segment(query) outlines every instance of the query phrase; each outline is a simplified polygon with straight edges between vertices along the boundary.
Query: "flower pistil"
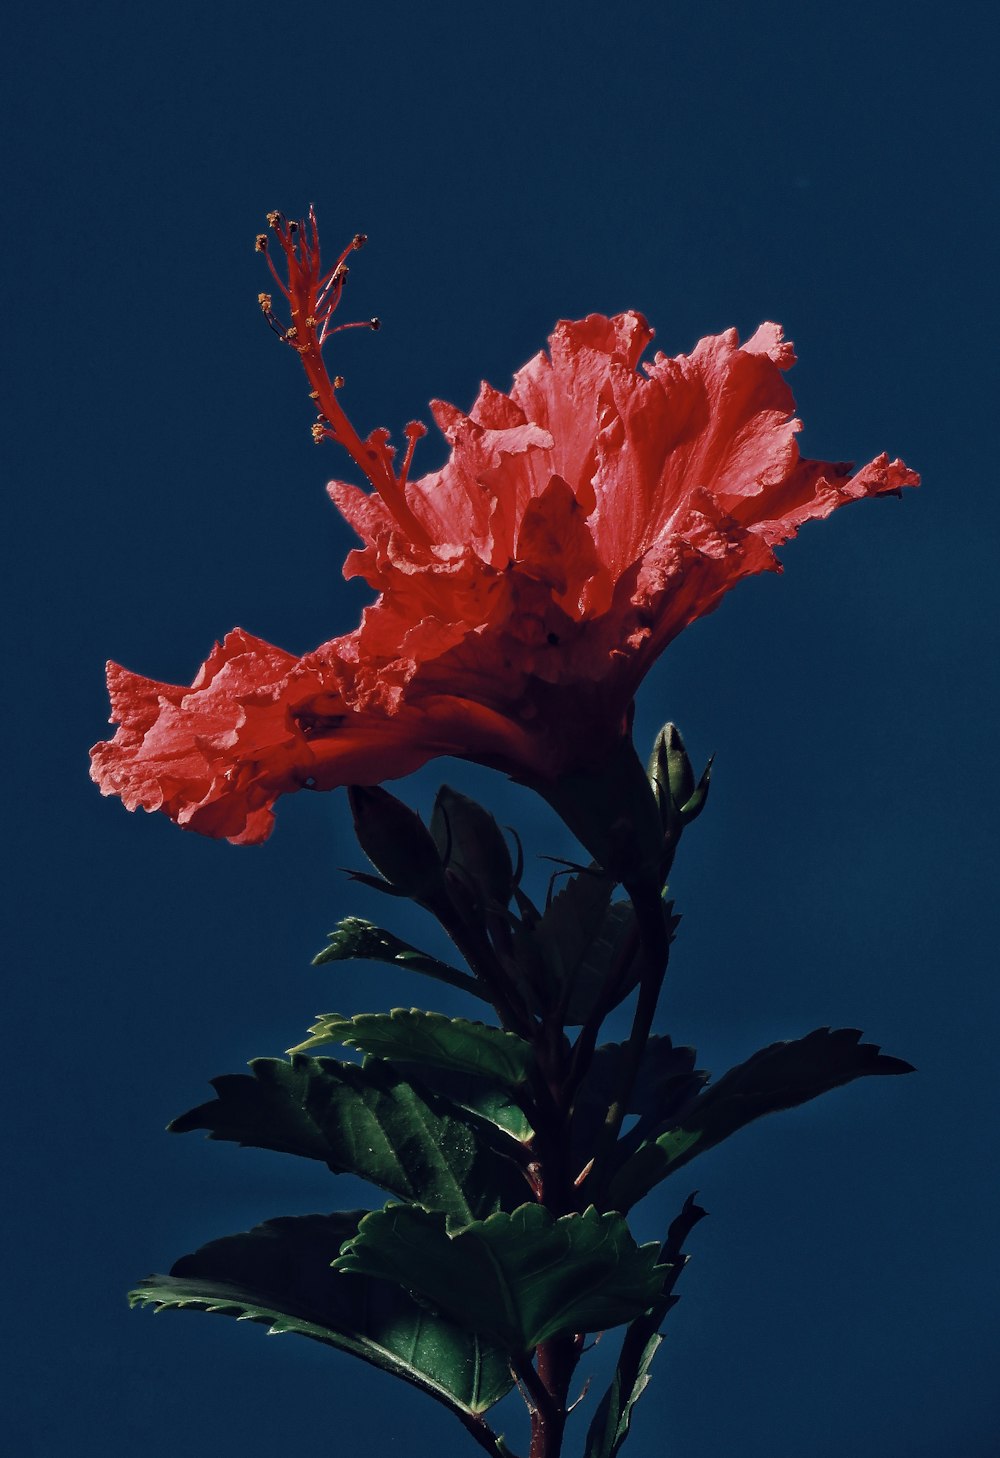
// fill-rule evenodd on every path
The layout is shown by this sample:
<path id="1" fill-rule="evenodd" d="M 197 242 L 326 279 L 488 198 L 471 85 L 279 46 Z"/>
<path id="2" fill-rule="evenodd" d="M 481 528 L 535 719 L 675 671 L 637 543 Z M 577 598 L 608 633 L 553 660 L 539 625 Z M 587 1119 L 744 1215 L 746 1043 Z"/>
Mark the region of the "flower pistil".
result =
<path id="1" fill-rule="evenodd" d="M 323 271 L 315 210 L 311 208 L 307 220 L 296 222 L 275 211 L 267 216 L 283 252 L 287 270 L 287 284 L 281 276 L 268 250 L 268 234 L 257 235 L 255 249 L 264 255 L 275 282 L 288 303 L 291 323 L 285 328 L 274 313 L 272 295 L 261 292 L 257 300 L 270 327 L 299 354 L 318 414 L 311 432 L 316 443 L 329 438 L 344 447 L 410 540 L 419 546 L 430 546 L 430 538 L 406 500 L 405 487 L 416 441 L 427 431 L 418 421 L 406 426 L 408 446 L 399 476 L 393 468 L 394 453 L 385 430 L 374 430 L 365 441 L 359 436 L 336 397 L 343 384 L 342 375 L 331 378 L 321 352 L 330 335 L 351 328 L 380 329 L 379 318 L 333 325 L 332 319 L 341 299 L 348 272 L 347 259 L 367 242 L 366 234 L 356 233 L 330 270 Z"/>

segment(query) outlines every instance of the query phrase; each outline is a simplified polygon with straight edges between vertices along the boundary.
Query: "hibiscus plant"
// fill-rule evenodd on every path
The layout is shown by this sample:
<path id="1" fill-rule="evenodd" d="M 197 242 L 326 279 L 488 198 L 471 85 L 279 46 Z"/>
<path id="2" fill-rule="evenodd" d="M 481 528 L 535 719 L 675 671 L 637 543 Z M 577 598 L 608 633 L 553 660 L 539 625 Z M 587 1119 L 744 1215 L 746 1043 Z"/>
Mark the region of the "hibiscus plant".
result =
<path id="1" fill-rule="evenodd" d="M 488 1413 L 516 1386 L 527 1405 L 529 1458 L 561 1454 L 569 1412 L 580 1402 L 573 1438 L 584 1458 L 613 1458 L 627 1437 L 701 1210 L 690 1195 L 663 1217 L 663 1241 L 637 1245 L 628 1212 L 670 1176 L 750 1121 L 861 1077 L 910 1071 L 850 1029 L 822 1029 L 764 1048 L 715 1082 L 652 1024 L 677 923 L 666 882 L 682 835 L 706 806 L 711 767 L 696 775 L 676 727 L 664 727 L 645 765 L 632 745 L 632 701 L 645 673 L 671 640 L 746 575 L 779 568 L 774 548 L 845 502 L 918 484 L 915 473 L 883 456 L 861 469 L 800 457 L 793 399 L 781 375 L 795 360 L 777 325 L 765 324 L 741 346 L 734 331 L 702 340 L 690 356 L 638 364 L 653 334 L 639 313 L 562 323 L 505 395 L 484 384 L 468 416 L 439 401 L 431 409 L 452 451 L 441 470 L 410 479 L 421 424 L 410 423 L 400 465 L 383 429 L 362 438 L 348 420 L 323 356 L 348 269 L 362 235 L 325 268 L 313 213 L 299 223 L 271 214 L 281 267 L 257 238 L 285 305 L 260 294 L 265 319 L 302 360 L 316 412 L 313 436 L 344 448 L 369 488 L 334 481 L 328 492 L 361 541 L 343 568 L 376 592 L 357 629 L 299 658 L 236 629 L 214 650 L 189 688 L 159 683 L 109 665 L 115 738 L 93 750 L 93 774 L 103 792 L 239 845 L 267 837 L 277 797 L 295 790 L 347 787 L 357 838 L 373 869 L 355 877 L 437 919 L 458 954 L 453 966 L 357 916 L 341 920 L 318 964 L 364 958 L 458 988 L 482 1007 L 482 1021 L 415 1009 L 323 1015 L 287 1059 L 267 1057 L 213 1081 L 215 1097 L 175 1120 L 171 1128 L 311 1159 L 379 1186 L 390 1197 L 383 1208 L 272 1218 L 248 1232 L 216 1239 L 134 1289 L 133 1303 L 218 1312 L 307 1336 L 375 1365 L 442 1402 L 487 1453 L 510 1458 L 521 1438 L 499 1434 Z M 535 790 L 558 812 L 584 849 L 538 904 L 524 887 L 521 843 L 474 800 L 443 786 L 427 823 L 381 785 L 447 754 L 488 766 Z M 621 1327 L 621 1349 L 608 1391 L 581 1402 L 577 1368 L 589 1338 Z M 624 1003 L 633 1010 L 626 1042 L 600 1042 L 606 1017 Z"/>

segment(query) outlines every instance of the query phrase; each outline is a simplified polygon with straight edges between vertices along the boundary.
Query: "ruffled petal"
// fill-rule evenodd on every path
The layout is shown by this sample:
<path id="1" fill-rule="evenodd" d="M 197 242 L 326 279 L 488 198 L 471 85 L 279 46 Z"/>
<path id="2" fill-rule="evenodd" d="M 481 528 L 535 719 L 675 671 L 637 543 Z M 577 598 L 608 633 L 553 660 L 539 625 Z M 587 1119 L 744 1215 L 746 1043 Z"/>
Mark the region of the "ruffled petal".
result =
<path id="1" fill-rule="evenodd" d="M 804 460 L 799 456 L 794 401 L 783 376 L 796 357 L 777 324 L 764 324 L 741 346 L 734 330 L 702 340 L 690 355 L 638 365 L 653 333 L 639 313 L 559 323 L 544 352 L 518 372 L 508 395 L 483 384 L 469 415 L 439 401 L 431 408 L 451 453 L 443 468 L 404 484 L 390 474 L 385 489 L 395 501 L 336 481 L 329 496 L 362 543 L 347 559 L 344 576 L 361 575 L 378 594 L 356 630 L 298 658 L 237 629 L 217 645 L 189 688 L 163 684 L 110 664 L 107 676 L 117 734 L 93 750 L 92 774 L 104 793 L 118 795 L 130 809 L 160 810 L 187 828 L 247 844 L 270 833 L 275 799 L 292 791 L 398 778 L 438 755 L 455 754 L 536 782 L 599 762 L 625 733 L 631 698 L 655 659 L 688 624 L 710 612 L 742 577 L 779 568 L 774 548 L 849 501 L 918 484 L 916 473 L 882 455 L 854 474 L 845 463 Z M 366 446 L 385 463 L 392 461 L 385 432 L 374 432 Z"/>

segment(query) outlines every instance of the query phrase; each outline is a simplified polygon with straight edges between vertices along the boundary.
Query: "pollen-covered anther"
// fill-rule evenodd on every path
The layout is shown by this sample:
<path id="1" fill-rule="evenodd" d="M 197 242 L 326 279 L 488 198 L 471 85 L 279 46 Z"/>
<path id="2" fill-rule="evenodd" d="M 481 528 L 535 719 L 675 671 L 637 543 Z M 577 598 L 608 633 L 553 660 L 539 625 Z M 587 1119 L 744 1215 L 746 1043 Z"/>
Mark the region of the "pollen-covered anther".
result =
<path id="1" fill-rule="evenodd" d="M 356 250 L 361 249 L 368 241 L 367 235 L 363 233 L 356 233 L 352 240 L 351 247 Z"/>
<path id="2" fill-rule="evenodd" d="M 275 209 L 266 214 L 266 220 L 271 228 L 276 230 L 279 228 L 282 218 L 281 213 Z"/>
<path id="3" fill-rule="evenodd" d="M 272 311 L 273 297 L 269 293 L 263 292 L 258 293 L 258 303 L 263 313 L 268 314 Z"/>
<path id="4" fill-rule="evenodd" d="M 255 243 L 255 251 L 259 253 L 266 252 L 268 245 L 268 238 L 266 234 L 261 233 L 256 236 Z"/>
<path id="5" fill-rule="evenodd" d="M 315 329 L 317 322 L 314 316 L 310 315 L 306 317 L 304 322 L 307 329 Z"/>
<path id="6" fill-rule="evenodd" d="M 318 445 L 328 436 L 328 428 L 322 423 L 318 421 L 311 426 L 311 432 L 314 443 Z"/>
<path id="7" fill-rule="evenodd" d="M 404 434 L 408 442 L 404 460 L 398 479 L 398 483 L 401 490 L 407 483 L 417 441 L 427 434 L 427 429 L 421 422 L 413 420 L 407 423 L 404 429 Z"/>
<path id="8" fill-rule="evenodd" d="M 374 315 L 368 322 L 368 326 L 374 333 L 381 329 L 381 319 Z"/>
<path id="9" fill-rule="evenodd" d="M 298 337 L 298 331 L 296 326 L 292 325 L 285 332 L 284 339 L 290 343 L 294 343 Z"/>
<path id="10" fill-rule="evenodd" d="M 308 398 L 314 401 L 318 401 L 320 398 L 319 392 L 315 390 L 309 391 Z"/>
<path id="11" fill-rule="evenodd" d="M 335 390 L 338 390 L 343 388 L 345 384 L 345 379 L 342 375 L 338 375 L 334 377 L 332 383 Z"/>

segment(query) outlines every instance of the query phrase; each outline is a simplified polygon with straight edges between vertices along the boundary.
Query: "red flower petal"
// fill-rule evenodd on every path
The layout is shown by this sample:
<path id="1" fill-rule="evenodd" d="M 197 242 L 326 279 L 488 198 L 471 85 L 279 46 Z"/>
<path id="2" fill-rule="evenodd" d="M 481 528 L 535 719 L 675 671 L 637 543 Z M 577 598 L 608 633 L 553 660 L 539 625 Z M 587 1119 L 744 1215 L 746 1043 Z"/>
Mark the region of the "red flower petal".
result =
<path id="1" fill-rule="evenodd" d="M 915 473 L 882 455 L 854 475 L 846 465 L 800 458 L 793 399 L 781 374 L 795 359 L 778 326 L 765 323 L 742 348 L 733 331 L 703 340 L 687 358 L 656 357 L 641 375 L 635 367 L 652 334 L 639 314 L 558 324 L 548 349 L 519 370 L 509 396 L 484 385 L 470 415 L 438 403 L 434 415 L 452 450 L 445 467 L 416 481 L 383 485 L 391 457 L 378 433 L 351 454 L 378 447 L 370 478 L 377 494 L 332 482 L 330 496 L 363 543 L 348 559 L 344 575 L 362 575 L 378 594 L 358 629 L 299 660 L 236 629 L 212 654 L 189 689 L 156 683 L 112 665 L 108 670 L 116 737 L 93 750 L 93 777 L 130 808 L 161 809 L 182 825 L 242 844 L 269 834 L 274 802 L 283 792 L 397 778 L 435 756 L 451 754 L 502 768 L 517 778 L 550 779 L 596 762 L 621 739 L 633 693 L 656 657 L 687 624 L 711 611 L 740 577 L 779 567 L 773 548 L 847 501 L 918 484 Z"/>

